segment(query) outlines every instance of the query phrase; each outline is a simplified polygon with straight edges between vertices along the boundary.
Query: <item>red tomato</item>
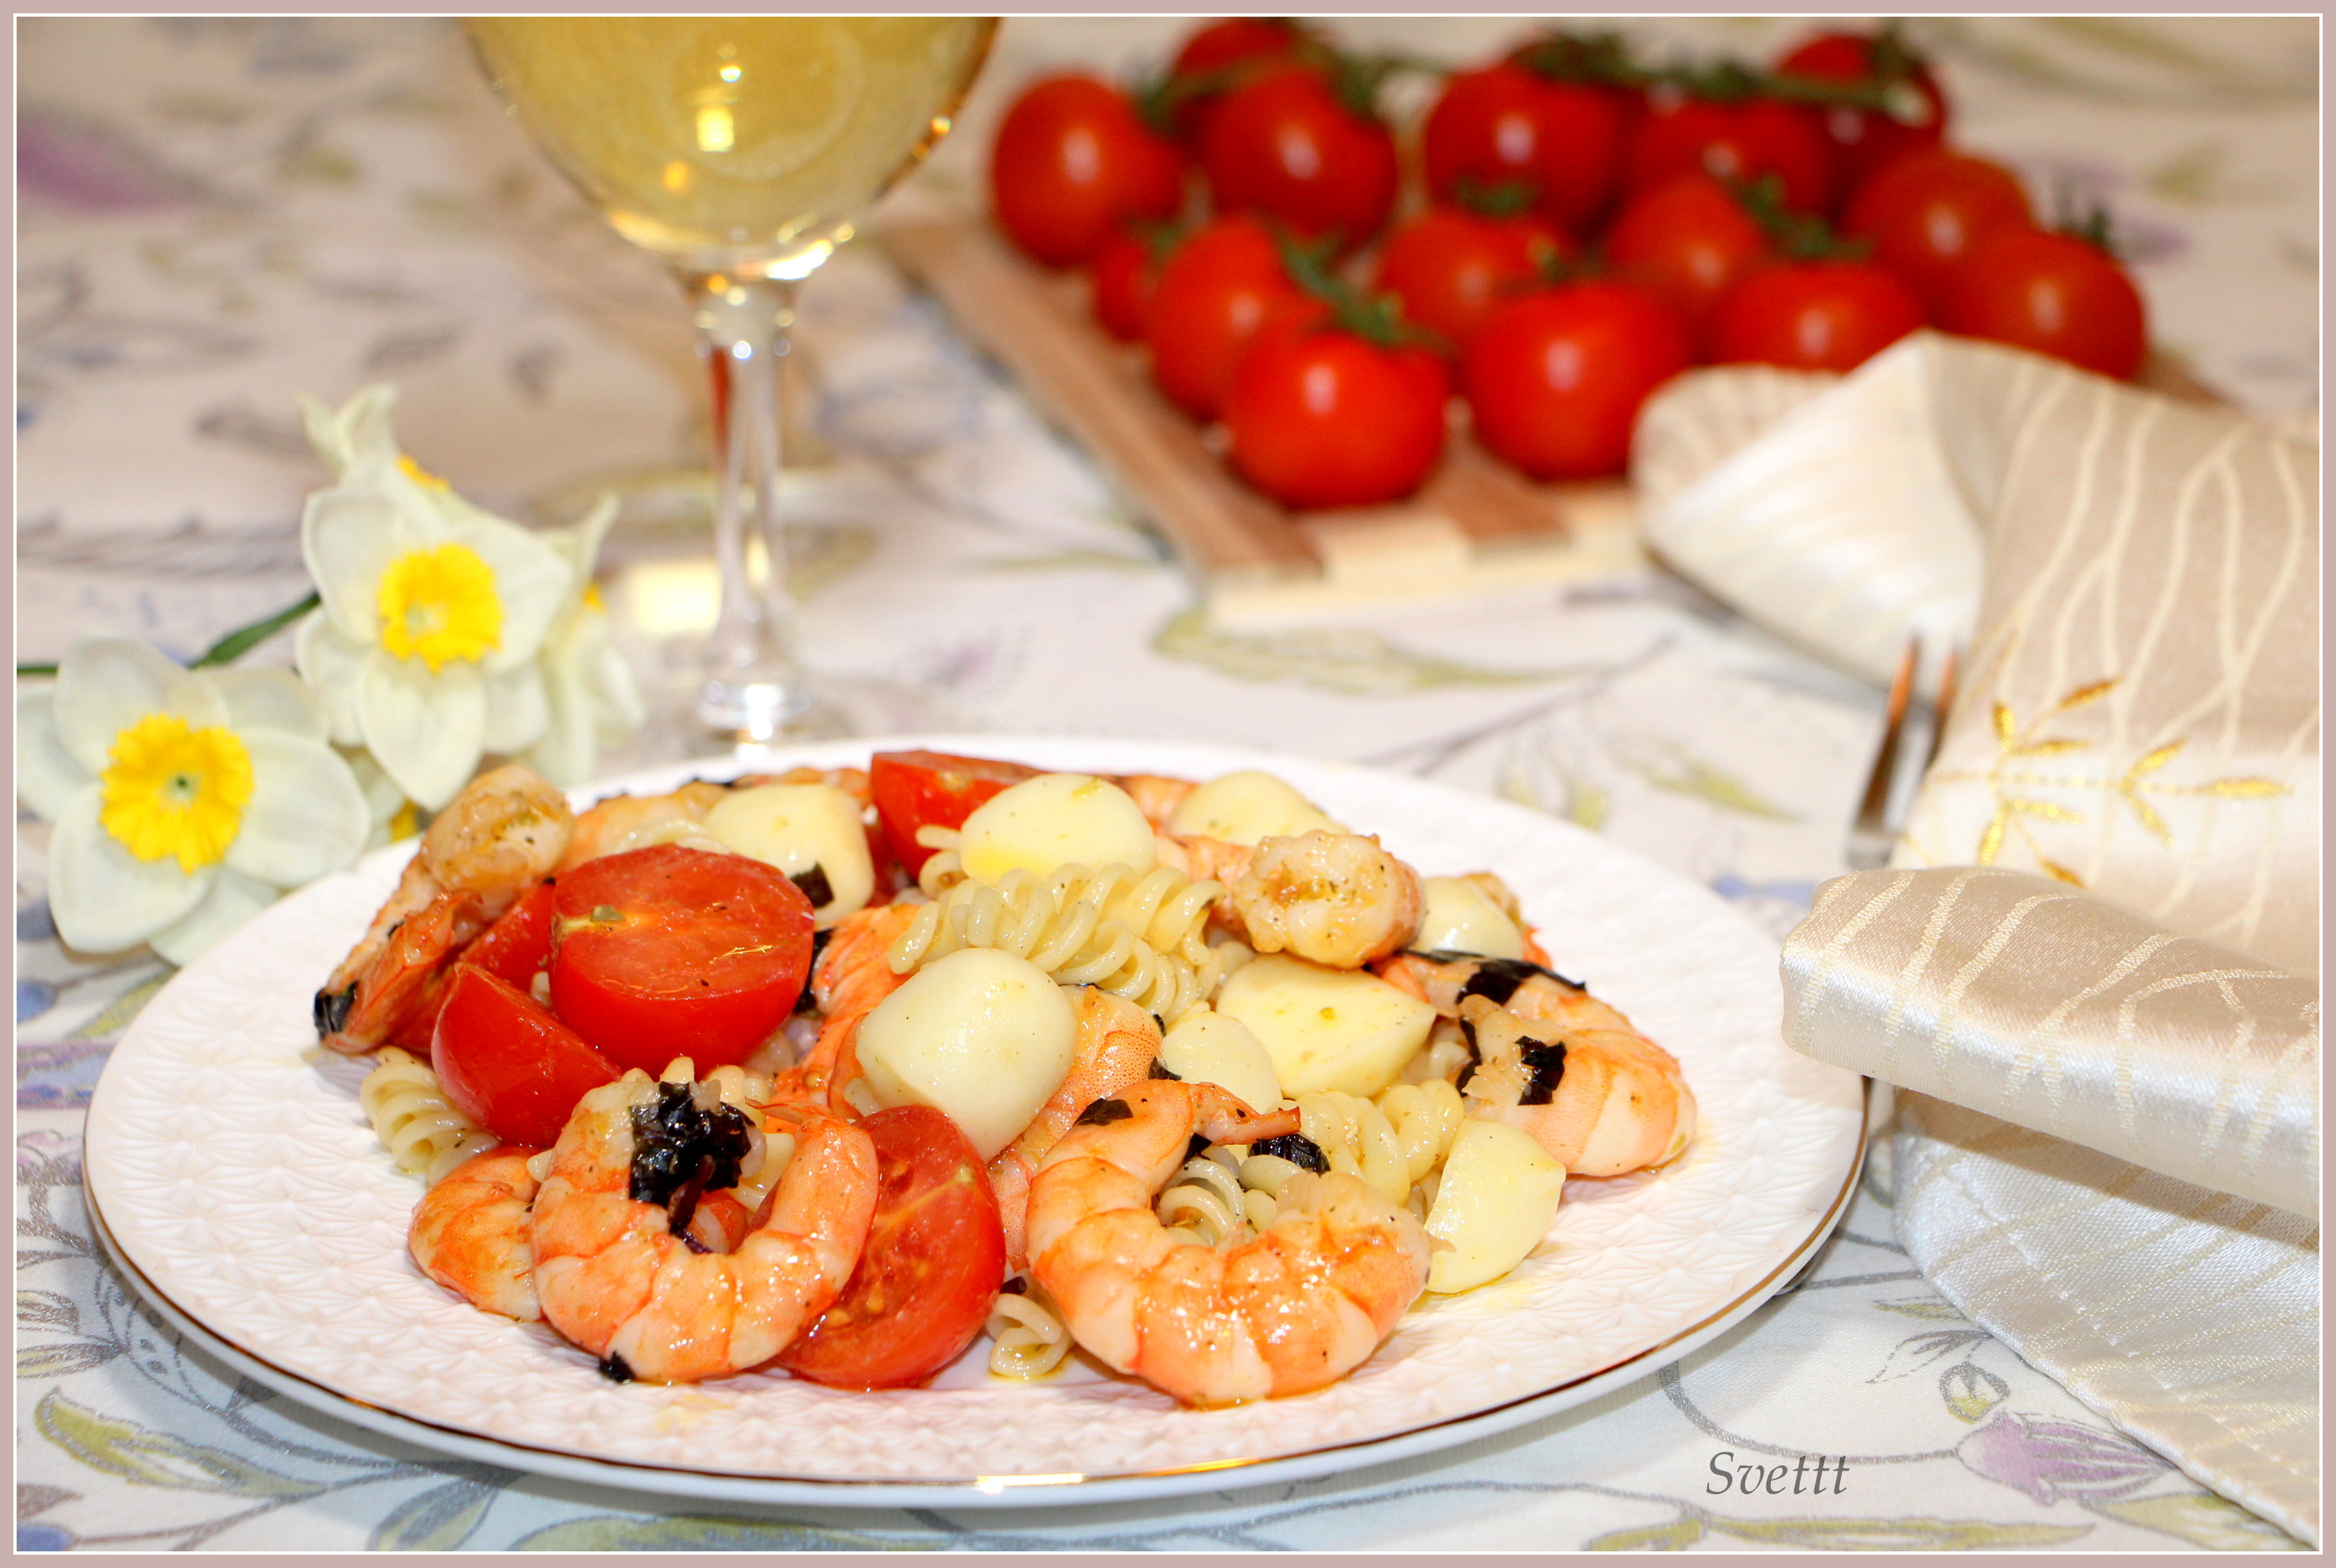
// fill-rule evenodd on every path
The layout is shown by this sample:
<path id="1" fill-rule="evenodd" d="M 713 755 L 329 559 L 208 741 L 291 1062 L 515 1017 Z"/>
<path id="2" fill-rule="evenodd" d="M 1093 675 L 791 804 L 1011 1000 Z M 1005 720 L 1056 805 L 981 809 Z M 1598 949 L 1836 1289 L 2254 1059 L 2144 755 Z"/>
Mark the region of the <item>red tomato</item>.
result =
<path id="1" fill-rule="evenodd" d="M 956 829 L 980 805 L 1013 784 L 1036 776 L 1039 770 L 1017 763 L 920 750 L 874 753 L 870 769 L 871 786 L 882 837 L 911 881 L 933 851 L 916 844 L 916 831 L 926 825 Z"/>
<path id="2" fill-rule="evenodd" d="M 1292 508 L 1358 507 L 1395 500 L 1414 491 L 1433 468 L 1443 448 L 1449 377 L 1439 356 L 1422 347 L 1383 348 L 1351 332 L 1316 326 L 1268 330 L 1245 355 L 1235 373 L 1223 407 L 1234 469 L 1261 490 Z"/>
<path id="3" fill-rule="evenodd" d="M 971 1144 L 945 1114 L 930 1107 L 912 1106 L 878 1111 L 859 1123 L 876 1145 L 880 1186 L 875 1215 L 860 1260 L 838 1301 L 776 1360 L 798 1377 L 823 1384 L 859 1389 L 908 1387 L 924 1382 L 954 1360 L 979 1332 L 1004 1276 L 1006 1260 L 1000 1211 L 983 1164 Z"/>
<path id="4" fill-rule="evenodd" d="M 1610 206 L 1618 187 L 1634 106 L 1627 95 L 1595 84 L 1550 82 L 1514 63 L 1504 62 L 1480 70 L 1453 74 L 1423 126 L 1423 150 L 1428 189 L 1441 200 L 1457 199 L 1465 184 L 1489 190 L 1517 183 L 1532 188 L 1538 208 L 1572 232 L 1587 232 Z"/>
<path id="5" fill-rule="evenodd" d="M 1947 330 L 2030 349 L 2113 378 L 2128 380 L 2141 368 L 2146 351 L 2146 315 L 2142 296 L 2124 269 L 2096 246 L 2067 235 L 2005 228 L 1990 235 L 1951 276 L 1944 290 L 1938 324 Z"/>
<path id="6" fill-rule="evenodd" d="M 589 861 L 558 878 L 555 945 L 550 972 L 552 1004 L 560 1018 L 618 1065 L 657 1074 L 676 1056 L 689 1056 L 701 1074 L 714 1066 L 740 1062 L 790 1016 L 809 967 L 813 915 L 809 899 L 784 874 L 759 860 L 665 844 Z"/>
<path id="7" fill-rule="evenodd" d="M 1213 419 L 1235 367 L 1252 337 L 1270 317 L 1301 306 L 1306 297 L 1283 268 L 1278 247 L 1265 227 L 1253 218 L 1219 218 L 1183 244 L 1162 266 L 1145 324 L 1153 381 L 1171 401 L 1197 419 Z"/>
<path id="8" fill-rule="evenodd" d="M 1627 463 L 1631 432 L 1640 406 L 1657 386 L 1688 366 L 1691 359 L 1689 329 L 1674 310 L 1653 292 L 1622 281 L 1593 280 L 1571 284 L 1506 305 L 1472 343 L 1463 360 L 1462 379 L 1478 437 L 1488 449 L 1538 479 L 1568 479 L 1621 473 Z"/>
<path id="9" fill-rule="evenodd" d="M 1844 218 L 1844 232 L 1874 242 L 1874 260 L 1901 276 L 1933 312 L 1939 306 L 1948 276 L 1983 238 L 2000 227 L 2031 228 L 2035 226 L 2027 196 L 2017 177 L 1996 162 L 1941 149 L 1908 152 L 1856 189 Z"/>
<path id="10" fill-rule="evenodd" d="M 1144 319 L 1157 276 L 1152 247 L 1137 237 L 1121 231 L 1105 239 L 1090 264 L 1091 305 L 1096 320 L 1113 337 L 1124 342 L 1138 342 L 1143 338 Z"/>
<path id="11" fill-rule="evenodd" d="M 1829 210 L 1835 195 L 1836 174 L 1830 143 L 1795 107 L 1770 99 L 1752 98 L 1735 104 L 1674 95 L 1655 95 L 1634 133 L 1626 165 L 1626 189 L 1642 190 L 1686 172 L 1702 171 L 1722 179 L 1751 181 L 1773 172 L 1783 181 L 1785 205 L 1798 211 Z"/>
<path id="12" fill-rule="evenodd" d="M 523 992 L 529 992 L 535 975 L 548 965 L 551 945 L 556 895 L 553 884 L 547 880 L 530 888 L 488 930 L 460 953 L 460 963 L 485 970 Z"/>
<path id="13" fill-rule="evenodd" d="M 1547 261 L 1572 258 L 1576 251 L 1568 237 L 1545 219 L 1533 215 L 1512 218 L 1490 218 L 1455 207 L 1437 207 L 1397 227 L 1380 248 L 1377 286 L 1398 296 L 1407 318 L 1443 335 L 1456 347 L 1464 345 L 1509 295 L 1531 291 L 1544 282 Z"/>
<path id="14" fill-rule="evenodd" d="M 1397 160 L 1393 138 L 1386 125 L 1343 104 L 1321 73 L 1295 66 L 1279 69 L 1231 92 L 1216 106 L 1203 134 L 1201 160 L 1219 213 L 1249 211 L 1279 220 L 1308 238 L 1334 234 L 1348 247 L 1365 241 L 1385 225 L 1397 189 Z"/>
<path id="15" fill-rule="evenodd" d="M 1916 62 L 1909 78 L 1928 112 L 1918 123 L 1908 124 L 1889 114 L 1847 106 L 1809 109 L 1809 112 L 1835 149 L 1845 187 L 1853 188 L 1905 153 L 1941 145 L 1950 119 L 1946 101 L 1928 66 Z M 1863 34 L 1825 33 L 1809 39 L 1777 62 L 1776 72 L 1830 82 L 1860 83 L 1876 81 L 1874 38 Z"/>
<path id="16" fill-rule="evenodd" d="M 503 1141 L 540 1148 L 551 1147 L 583 1094 L 621 1077 L 619 1070 L 548 1010 L 494 973 L 465 963 L 456 965 L 447 987 L 429 1051 L 433 1070 L 453 1107 Z"/>
<path id="17" fill-rule="evenodd" d="M 1128 218 L 1166 219 L 1176 212 L 1183 199 L 1183 159 L 1174 144 L 1147 129 L 1124 94 L 1105 82 L 1086 76 L 1068 75 L 1046 79 L 1029 88 L 1009 109 L 999 130 L 991 164 L 991 193 L 998 221 L 1017 245 L 1033 258 L 1056 267 L 1084 262 Z"/>
<path id="18" fill-rule="evenodd" d="M 1849 371 L 1924 323 L 1920 301 L 1900 279 L 1870 263 L 1808 260 L 1757 269 L 1735 284 L 1717 303 L 1707 326 L 1710 357 L 1718 363 L 1760 363 L 1801 369 Z"/>
<path id="19" fill-rule="evenodd" d="M 1765 232 L 1736 197 L 1708 175 L 1689 172 L 1639 193 L 1627 202 L 1605 237 L 1604 258 L 1615 276 L 1640 283 L 1662 295 L 1693 323 L 1700 323 L 1726 287 L 1770 254 L 1771 245 Z"/>
<path id="20" fill-rule="evenodd" d="M 1189 75 L 1218 70 L 1246 61 L 1276 58 L 1294 53 L 1304 34 L 1289 20 L 1269 17 L 1235 17 L 1218 20 L 1196 30 L 1183 43 L 1171 68 L 1174 75 Z"/>

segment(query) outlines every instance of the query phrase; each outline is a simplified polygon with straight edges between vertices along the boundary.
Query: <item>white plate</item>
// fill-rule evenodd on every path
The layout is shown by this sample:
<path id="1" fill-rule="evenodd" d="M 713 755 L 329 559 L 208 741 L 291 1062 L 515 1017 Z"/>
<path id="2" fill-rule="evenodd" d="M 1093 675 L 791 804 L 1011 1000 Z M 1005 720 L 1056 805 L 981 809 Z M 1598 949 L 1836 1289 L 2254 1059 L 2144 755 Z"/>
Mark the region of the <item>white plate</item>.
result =
<path id="1" fill-rule="evenodd" d="M 1571 825 L 1472 794 L 1354 767 L 1202 745 L 963 735 L 925 739 L 938 749 L 1014 758 L 1039 766 L 1205 778 L 1242 767 L 1265 767 L 1427 874 L 1496 868 L 1517 891 L 1560 971 L 1586 982 L 1678 1056 L 1702 1109 L 1697 1143 L 1662 1172 L 1571 1185 L 1546 1242 L 1508 1279 L 1454 1298 L 1426 1298 L 1356 1374 L 1313 1395 L 1213 1411 L 1186 1410 L 1147 1387 L 1085 1366 L 1037 1385 L 988 1378 L 983 1341 L 929 1388 L 872 1394 L 832 1391 L 773 1371 L 688 1387 L 616 1386 L 549 1330 L 478 1312 L 419 1274 L 403 1243 L 417 1189 L 378 1147 L 355 1099 L 367 1063 L 321 1050 L 310 1022 L 310 995 L 387 895 L 405 851 L 387 851 L 287 897 L 180 973 L 146 1007 L 110 1059 L 89 1114 L 84 1167 L 94 1215 L 129 1278 L 182 1327 L 250 1375 L 315 1408 L 394 1437 L 524 1470 L 728 1500 L 898 1506 L 1097 1502 L 1224 1488 L 1316 1476 L 1465 1442 L 1583 1401 L 1672 1362 L 1752 1311 L 1804 1264 L 1845 1208 L 1864 1141 L 1859 1079 L 1792 1052 L 1780 1041 L 1776 944 L 1707 891 Z M 733 770 L 710 762 L 633 777 L 579 795 L 669 789 L 683 777 Z M 788 761 L 861 764 L 881 740 L 799 748 Z"/>

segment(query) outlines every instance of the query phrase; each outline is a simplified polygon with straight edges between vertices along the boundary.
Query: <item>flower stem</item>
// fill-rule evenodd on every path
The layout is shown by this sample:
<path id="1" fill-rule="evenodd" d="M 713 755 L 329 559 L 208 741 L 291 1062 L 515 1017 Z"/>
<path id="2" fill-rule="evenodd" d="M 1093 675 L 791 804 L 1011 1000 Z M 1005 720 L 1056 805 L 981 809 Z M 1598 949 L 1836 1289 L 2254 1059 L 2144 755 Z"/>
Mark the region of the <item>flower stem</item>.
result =
<path id="1" fill-rule="evenodd" d="M 228 663 L 294 623 L 321 605 L 320 595 L 313 591 L 298 603 L 228 633 L 189 663 L 189 667 L 197 669 Z M 15 666 L 17 677 L 53 676 L 59 671 L 55 662 L 20 662 Z"/>

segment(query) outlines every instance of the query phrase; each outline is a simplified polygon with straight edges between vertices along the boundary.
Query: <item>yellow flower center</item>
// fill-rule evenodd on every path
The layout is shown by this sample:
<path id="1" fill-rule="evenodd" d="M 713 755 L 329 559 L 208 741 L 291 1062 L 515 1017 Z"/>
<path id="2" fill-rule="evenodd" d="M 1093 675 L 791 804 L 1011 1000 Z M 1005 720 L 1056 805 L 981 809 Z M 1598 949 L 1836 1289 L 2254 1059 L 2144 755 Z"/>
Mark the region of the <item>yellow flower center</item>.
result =
<path id="1" fill-rule="evenodd" d="M 110 753 L 111 764 L 102 774 L 101 824 L 134 857 L 148 863 L 172 855 L 187 874 L 220 861 L 238 833 L 242 811 L 253 791 L 253 776 L 247 747 L 226 727 L 192 728 L 179 716 L 151 713 L 117 733 Z"/>
<path id="2" fill-rule="evenodd" d="M 399 468 L 411 479 L 425 488 L 444 490 L 451 488 L 445 480 L 422 468 L 409 456 L 400 454 L 398 460 Z"/>
<path id="3" fill-rule="evenodd" d="M 476 660 L 499 645 L 503 614 L 493 571 L 475 551 L 456 543 L 408 553 L 392 563 L 380 580 L 378 595 L 382 644 L 395 658 L 421 658 L 435 674 L 452 659 Z"/>

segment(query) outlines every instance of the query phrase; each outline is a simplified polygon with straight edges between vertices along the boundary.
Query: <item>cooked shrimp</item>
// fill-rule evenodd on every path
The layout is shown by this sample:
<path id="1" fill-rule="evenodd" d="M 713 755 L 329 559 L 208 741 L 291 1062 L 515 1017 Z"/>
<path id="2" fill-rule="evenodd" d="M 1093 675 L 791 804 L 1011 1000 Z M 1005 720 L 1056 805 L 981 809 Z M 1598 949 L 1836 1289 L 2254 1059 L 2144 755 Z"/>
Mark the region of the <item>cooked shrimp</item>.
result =
<path id="1" fill-rule="evenodd" d="M 1075 1063 L 1055 1094 L 1013 1142 L 989 1163 L 988 1173 L 999 1203 L 1009 1266 L 1018 1271 L 1027 1262 L 1025 1229 L 1029 1183 L 1044 1157 L 1090 1106 L 1151 1079 L 1163 1038 L 1157 1020 L 1129 1001 L 1092 985 L 1080 988 L 1076 1002 Z"/>
<path id="2" fill-rule="evenodd" d="M 563 794 L 524 767 L 511 764 L 473 779 L 430 824 L 413 859 L 366 932 L 315 996 L 314 1019 L 321 1040 L 337 1050 L 359 1054 L 400 1036 L 426 1040 L 436 989 L 430 984 L 450 958 L 553 867 L 568 847 L 575 821 Z"/>
<path id="3" fill-rule="evenodd" d="M 1115 777 L 1111 780 L 1131 798 L 1155 831 L 1164 832 L 1168 822 L 1183 801 L 1199 787 L 1195 781 L 1163 776 L 1132 775 Z"/>
<path id="4" fill-rule="evenodd" d="M 864 769 L 851 767 L 825 769 L 806 766 L 800 766 L 778 774 L 752 774 L 741 776 L 732 782 L 731 788 L 742 789 L 767 784 L 826 784 L 842 789 L 854 799 L 864 811 L 872 805 L 872 792 L 869 772 Z"/>
<path id="5" fill-rule="evenodd" d="M 1217 1248 L 1162 1224 L 1153 1196 L 1183 1164 L 1195 1127 L 1210 1140 L 1246 1142 L 1294 1130 L 1294 1112 L 1261 1117 L 1215 1086 L 1159 1079 L 1094 1106 L 1045 1158 L 1031 1186 L 1028 1220 L 1034 1276 L 1061 1308 L 1075 1341 L 1114 1370 L 1134 1374 L 1188 1404 L 1212 1406 L 1309 1391 L 1340 1378 L 1376 1350 L 1425 1286 L 1430 1249 L 1419 1221 L 1352 1176 L 1300 1172 L 1282 1186 L 1274 1221 L 1255 1238 Z"/>
<path id="6" fill-rule="evenodd" d="M 1372 966 L 1382 978 L 1426 1002 L 1445 1018 L 1459 1020 L 1465 1001 L 1480 996 L 1525 1019 L 1554 1023 L 1563 1027 L 1605 1029 L 1637 1033 L 1624 1014 L 1592 995 L 1580 983 L 1567 979 L 1540 963 L 1457 954 L 1401 953 Z"/>
<path id="7" fill-rule="evenodd" d="M 1254 848 L 1199 837 L 1176 838 L 1190 875 L 1215 878 L 1229 889 L 1214 913 L 1259 953 L 1283 952 L 1332 967 L 1354 969 L 1403 949 L 1417 933 L 1426 904 L 1421 880 L 1413 869 L 1382 848 L 1374 837 L 1317 829 L 1295 836 L 1265 837 Z"/>
<path id="8" fill-rule="evenodd" d="M 842 1091 L 861 1076 L 852 1047 L 861 1021 L 910 977 L 892 972 L 887 958 L 889 948 L 917 915 L 918 905 L 899 904 L 865 907 L 841 920 L 831 931 L 811 976 L 812 993 L 825 1018 L 816 1042 L 800 1063 L 779 1077 L 773 1094 L 781 1104 L 806 1106 L 851 1119 L 857 1112 Z"/>
<path id="9" fill-rule="evenodd" d="M 793 1157 L 755 1224 L 729 1253 L 708 1251 L 686 1234 L 700 1192 L 735 1185 L 750 1128 L 746 1118 L 703 1085 L 654 1081 L 638 1070 L 586 1095 L 560 1136 L 533 1210 L 534 1280 L 545 1319 L 618 1380 L 690 1381 L 748 1370 L 778 1354 L 832 1303 L 855 1267 L 873 1215 L 878 1177 L 873 1145 L 863 1131 L 831 1118 L 804 1116 Z"/>
<path id="10" fill-rule="evenodd" d="M 532 1321 L 542 1316 L 531 1278 L 533 1255 L 530 1232 L 530 1211 L 539 1186 L 527 1163 L 539 1150 L 506 1145 L 474 1157 L 447 1174 L 416 1205 L 409 1231 L 409 1251 L 426 1275 L 483 1310 Z"/>
<path id="11" fill-rule="evenodd" d="M 699 828 L 707 813 L 727 795 L 726 785 L 695 779 L 668 794 L 643 797 L 618 795 L 599 801 L 576 818 L 574 832 L 555 870 L 564 873 L 587 861 L 626 851 L 671 842 L 715 853 L 729 853 L 729 848 Z"/>
<path id="12" fill-rule="evenodd" d="M 1470 995 L 1460 1003 L 1461 1019 L 1476 1060 L 1459 1078 L 1467 1117 L 1504 1122 L 1525 1132 L 1574 1176 L 1609 1176 L 1667 1162 L 1683 1151 L 1693 1137 L 1698 1108 L 1673 1057 L 1633 1029 L 1568 1024 L 1523 1017 L 1481 995 Z"/>

